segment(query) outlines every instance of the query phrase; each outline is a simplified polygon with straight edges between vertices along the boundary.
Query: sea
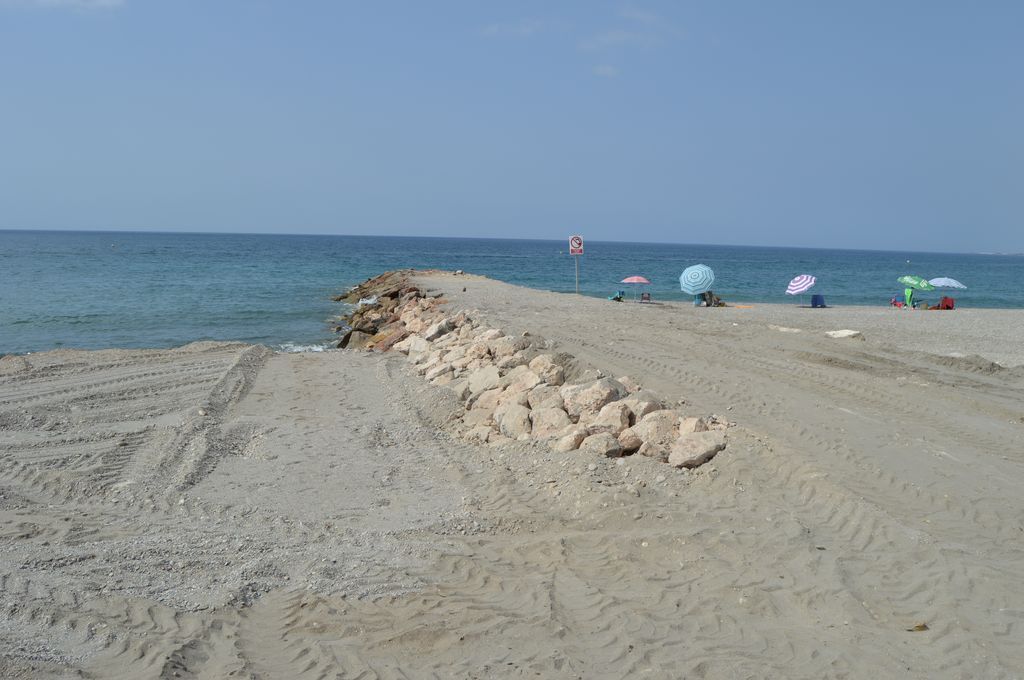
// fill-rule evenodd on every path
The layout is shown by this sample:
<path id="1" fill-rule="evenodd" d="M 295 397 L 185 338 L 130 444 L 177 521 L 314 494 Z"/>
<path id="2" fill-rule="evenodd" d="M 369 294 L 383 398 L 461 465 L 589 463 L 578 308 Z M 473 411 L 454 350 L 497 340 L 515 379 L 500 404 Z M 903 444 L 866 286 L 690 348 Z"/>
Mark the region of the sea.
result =
<path id="1" fill-rule="evenodd" d="M 460 269 L 522 286 L 565 293 L 575 293 L 575 264 L 566 240 L 521 240 L 369 236 L 51 231 L 0 231 L 0 356 L 65 348 L 164 348 L 201 340 L 245 341 L 285 351 L 317 351 L 333 346 L 332 320 L 348 310 L 330 298 L 383 271 L 400 268 Z M 715 271 L 715 293 L 732 303 L 808 304 L 810 292 L 824 295 L 829 306 L 858 305 L 886 306 L 903 288 L 895 279 L 904 274 L 958 279 L 969 288 L 949 292 L 961 307 L 1014 308 L 1023 306 L 1020 285 L 1024 278 L 1024 257 L 1018 255 L 966 254 L 586 241 L 579 262 L 579 293 L 604 298 L 624 289 L 629 298 L 640 291 L 619 281 L 638 274 L 652 283 L 642 288 L 656 300 L 691 300 L 679 287 L 679 275 L 686 266 L 703 262 Z M 786 286 L 795 275 L 815 274 L 818 283 L 803 299 L 785 295 Z M 934 302 L 946 291 L 918 294 Z"/>

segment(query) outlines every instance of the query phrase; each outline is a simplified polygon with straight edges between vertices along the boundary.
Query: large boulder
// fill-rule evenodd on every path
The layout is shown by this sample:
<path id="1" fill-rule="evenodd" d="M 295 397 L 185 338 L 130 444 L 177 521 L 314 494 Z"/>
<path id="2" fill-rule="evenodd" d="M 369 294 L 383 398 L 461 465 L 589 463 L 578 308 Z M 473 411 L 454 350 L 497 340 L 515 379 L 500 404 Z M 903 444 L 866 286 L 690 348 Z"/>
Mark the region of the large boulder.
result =
<path id="1" fill-rule="evenodd" d="M 369 333 L 363 331 L 352 329 L 345 334 L 338 345 L 339 348 L 356 349 L 365 349 L 373 336 Z"/>
<path id="2" fill-rule="evenodd" d="M 409 337 L 408 330 L 402 329 L 391 333 L 382 339 L 374 343 L 374 349 L 383 352 L 389 351 L 397 344 Z"/>
<path id="3" fill-rule="evenodd" d="M 638 393 L 631 394 L 622 400 L 630 409 L 633 423 L 639 422 L 644 416 L 654 411 L 661 410 L 665 408 L 664 404 L 660 397 L 647 390 L 640 390 Z"/>
<path id="4" fill-rule="evenodd" d="M 444 374 L 452 371 L 451 366 L 446 362 L 440 361 L 425 372 L 425 378 L 429 381 L 439 377 Z"/>
<path id="5" fill-rule="evenodd" d="M 536 357 L 529 362 L 529 366 L 532 371 L 539 375 L 543 382 L 549 385 L 556 386 L 561 385 L 564 381 L 564 368 L 556 362 L 554 357 L 549 354 L 544 354 Z"/>
<path id="6" fill-rule="evenodd" d="M 564 385 L 561 389 L 560 393 L 564 400 L 565 407 L 570 416 L 579 417 L 583 414 L 597 414 L 604 405 L 621 398 L 627 393 L 624 387 L 616 381 L 608 378 L 603 378 L 589 383 L 570 385 Z"/>
<path id="7" fill-rule="evenodd" d="M 480 359 L 490 357 L 490 350 L 486 342 L 475 342 L 469 345 L 466 350 L 466 357 L 473 359 Z"/>
<path id="8" fill-rule="evenodd" d="M 504 334 L 500 329 L 486 329 L 475 336 L 474 340 L 478 342 L 488 342 L 494 340 L 503 336 Z"/>
<path id="9" fill-rule="evenodd" d="M 473 372 L 469 377 L 469 385 L 471 393 L 476 393 L 497 387 L 499 383 L 500 377 L 497 367 L 491 366 L 487 366 Z"/>
<path id="10" fill-rule="evenodd" d="M 465 425 L 469 427 L 484 426 L 489 426 L 494 422 L 493 417 L 494 410 L 481 408 L 479 409 L 473 409 L 468 411 L 462 416 L 462 420 Z"/>
<path id="11" fill-rule="evenodd" d="M 494 420 L 498 424 L 500 433 L 511 439 L 527 438 L 531 433 L 530 409 L 514 403 L 501 404 L 494 412 Z"/>
<path id="12" fill-rule="evenodd" d="M 585 427 L 574 426 L 562 432 L 557 441 L 552 446 L 553 450 L 564 453 L 578 449 L 587 436 L 587 431 Z"/>
<path id="13" fill-rule="evenodd" d="M 527 369 L 518 373 L 513 379 L 508 382 L 506 389 L 513 392 L 521 392 L 526 393 L 542 383 L 541 379 L 538 375 L 528 368 L 524 367 L 519 367 Z"/>
<path id="14" fill-rule="evenodd" d="M 665 460 L 672 444 L 678 435 L 678 427 L 679 414 L 672 410 L 659 410 L 648 414 L 632 427 L 633 432 L 645 443 L 637 450 L 640 454 Z"/>
<path id="15" fill-rule="evenodd" d="M 630 408 L 620 401 L 613 401 L 603 406 L 597 416 L 587 422 L 588 430 L 592 433 L 607 432 L 617 437 L 622 431 L 629 427 L 631 414 Z"/>
<path id="16" fill-rule="evenodd" d="M 457 399 L 462 402 L 465 402 L 468 398 L 470 394 L 468 383 L 468 380 L 460 379 L 459 380 L 455 380 L 447 385 L 448 389 L 452 391 Z"/>
<path id="17" fill-rule="evenodd" d="M 533 437 L 540 439 L 545 439 L 550 438 L 560 433 L 572 424 L 567 414 L 563 409 L 559 408 L 544 407 L 531 410 L 532 433 Z"/>
<path id="18" fill-rule="evenodd" d="M 545 408 L 554 408 L 563 409 L 564 403 L 559 391 L 558 387 L 543 384 L 535 387 L 529 392 L 528 399 L 529 404 L 532 409 Z"/>
<path id="19" fill-rule="evenodd" d="M 709 461 L 726 448 L 726 434 L 722 431 L 702 431 L 682 434 L 673 445 L 669 454 L 668 462 L 675 467 L 690 468 L 695 468 Z"/>
<path id="20" fill-rule="evenodd" d="M 701 417 L 685 417 L 679 419 L 679 433 L 682 434 L 692 433 L 708 431 L 710 429 L 708 419 Z"/>
<path id="21" fill-rule="evenodd" d="M 622 448 L 616 437 L 606 432 L 602 432 L 588 436 L 584 439 L 580 445 L 579 450 L 584 453 L 595 454 L 608 457 L 618 457 L 622 455 Z"/>
<path id="22" fill-rule="evenodd" d="M 475 393 L 471 397 L 469 405 L 471 409 L 488 409 L 493 410 L 498 406 L 503 392 L 501 388 L 496 387 L 479 393 Z"/>
<path id="23" fill-rule="evenodd" d="M 524 352 L 519 351 L 509 356 L 505 356 L 497 359 L 496 365 L 501 369 L 505 369 L 506 370 L 522 366 L 524 367 L 528 363 Z"/>
<path id="24" fill-rule="evenodd" d="M 632 428 L 626 428 L 618 435 L 618 440 L 623 449 L 623 451 L 629 453 L 635 452 L 643 446 L 643 441 Z"/>
<path id="25" fill-rule="evenodd" d="M 519 337 L 503 336 L 489 342 L 489 346 L 492 353 L 496 358 L 508 357 L 513 355 L 529 346 L 529 341 L 525 338 Z"/>

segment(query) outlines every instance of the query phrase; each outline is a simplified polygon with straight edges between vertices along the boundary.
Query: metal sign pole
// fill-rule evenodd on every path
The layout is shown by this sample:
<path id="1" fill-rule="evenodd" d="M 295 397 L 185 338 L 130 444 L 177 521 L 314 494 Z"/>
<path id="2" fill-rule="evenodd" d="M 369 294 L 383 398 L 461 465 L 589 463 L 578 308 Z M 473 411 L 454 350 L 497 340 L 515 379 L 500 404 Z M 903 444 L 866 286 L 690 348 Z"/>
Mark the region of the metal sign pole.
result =
<path id="1" fill-rule="evenodd" d="M 579 255 L 574 256 L 575 266 L 575 274 L 576 294 L 579 295 Z"/>

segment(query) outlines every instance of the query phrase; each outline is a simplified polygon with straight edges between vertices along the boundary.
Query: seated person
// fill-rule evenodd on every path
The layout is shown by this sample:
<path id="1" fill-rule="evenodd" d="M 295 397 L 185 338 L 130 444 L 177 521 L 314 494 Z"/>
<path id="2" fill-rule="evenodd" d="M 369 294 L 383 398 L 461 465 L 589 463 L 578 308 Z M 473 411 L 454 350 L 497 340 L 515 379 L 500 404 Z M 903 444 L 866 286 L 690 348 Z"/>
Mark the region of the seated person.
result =
<path id="1" fill-rule="evenodd" d="M 651 302 L 651 294 L 648 292 L 642 292 L 640 298 L 640 302 Z"/>
<path id="2" fill-rule="evenodd" d="M 726 304 L 716 295 L 712 291 L 708 291 L 704 293 L 703 292 L 704 304 L 707 307 L 722 307 Z"/>

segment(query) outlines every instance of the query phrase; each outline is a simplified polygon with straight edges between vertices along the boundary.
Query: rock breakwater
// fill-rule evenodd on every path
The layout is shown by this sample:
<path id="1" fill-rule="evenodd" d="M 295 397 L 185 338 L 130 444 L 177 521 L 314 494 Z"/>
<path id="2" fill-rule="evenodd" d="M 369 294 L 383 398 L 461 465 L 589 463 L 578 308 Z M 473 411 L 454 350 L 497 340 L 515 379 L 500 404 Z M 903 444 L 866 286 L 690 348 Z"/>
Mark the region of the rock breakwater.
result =
<path id="1" fill-rule="evenodd" d="M 683 413 L 627 375 L 615 380 L 594 371 L 578 371 L 572 355 L 551 352 L 546 340 L 526 333 L 515 337 L 484 323 L 478 310 L 452 310 L 445 299 L 411 283 L 411 269 L 376 276 L 336 299 L 358 304 L 349 316 L 339 348 L 401 352 L 425 380 L 452 391 L 464 407 L 454 426 L 460 436 L 479 443 L 498 444 L 511 441 L 542 440 L 558 453 L 575 451 L 609 457 L 639 454 L 682 468 L 694 468 L 706 463 L 726 448 L 729 423 L 715 416 Z"/>

